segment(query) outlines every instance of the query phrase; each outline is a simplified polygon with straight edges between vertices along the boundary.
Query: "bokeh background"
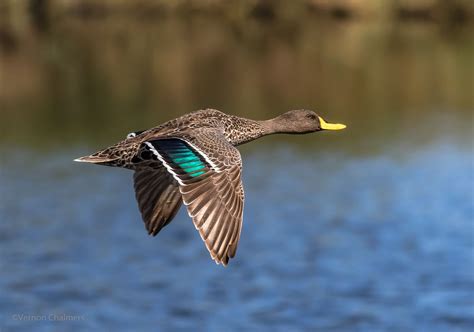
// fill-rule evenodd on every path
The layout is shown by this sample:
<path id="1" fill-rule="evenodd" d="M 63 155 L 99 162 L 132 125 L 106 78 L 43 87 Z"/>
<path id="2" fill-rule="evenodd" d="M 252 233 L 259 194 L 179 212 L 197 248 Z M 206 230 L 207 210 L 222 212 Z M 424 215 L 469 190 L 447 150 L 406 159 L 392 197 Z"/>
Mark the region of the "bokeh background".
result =
<path id="1" fill-rule="evenodd" d="M 474 164 L 473 160 L 474 60 L 473 1 L 428 0 L 357 0 L 240 1 L 206 0 L 169 1 L 1 0 L 0 11 L 0 331 L 187 330 L 226 331 L 470 331 L 474 330 Z M 210 107 L 253 119 L 267 119 L 291 109 L 311 108 L 329 120 L 348 124 L 346 131 L 297 136 L 272 136 L 242 146 L 246 200 L 243 232 L 236 257 L 226 269 L 213 263 L 184 209 L 156 238 L 146 235 L 134 198 L 130 171 L 73 163 L 73 159 L 117 142 L 131 131 L 145 129 L 194 110 Z"/>

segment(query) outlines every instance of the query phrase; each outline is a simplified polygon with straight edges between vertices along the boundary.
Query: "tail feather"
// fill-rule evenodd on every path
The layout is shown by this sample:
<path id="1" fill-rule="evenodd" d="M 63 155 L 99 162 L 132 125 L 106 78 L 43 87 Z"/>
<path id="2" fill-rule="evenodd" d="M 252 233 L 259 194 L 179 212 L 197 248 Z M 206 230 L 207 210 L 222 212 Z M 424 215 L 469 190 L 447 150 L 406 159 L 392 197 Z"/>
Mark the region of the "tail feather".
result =
<path id="1" fill-rule="evenodd" d="M 88 155 L 90 156 L 85 156 L 74 159 L 74 161 L 78 162 L 93 163 L 95 164 L 108 163 L 112 162 L 116 160 L 116 158 L 109 158 L 102 156 L 92 155 Z"/>
<path id="2" fill-rule="evenodd" d="M 79 162 L 89 163 L 107 166 L 121 167 L 126 168 L 131 168 L 133 163 L 131 159 L 137 154 L 137 151 L 141 144 L 134 143 L 131 139 L 126 139 L 128 140 L 123 141 L 87 156 L 79 157 L 81 158 L 74 159 L 74 161 Z"/>

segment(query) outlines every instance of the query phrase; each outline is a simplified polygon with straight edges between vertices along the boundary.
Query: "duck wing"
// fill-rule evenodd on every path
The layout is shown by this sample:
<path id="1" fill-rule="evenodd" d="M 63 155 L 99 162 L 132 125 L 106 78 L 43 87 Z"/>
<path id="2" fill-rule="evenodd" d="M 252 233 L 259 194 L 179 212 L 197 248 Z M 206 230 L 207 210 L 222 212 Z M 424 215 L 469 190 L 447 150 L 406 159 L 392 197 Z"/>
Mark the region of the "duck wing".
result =
<path id="1" fill-rule="evenodd" d="M 181 195 L 178 184 L 168 172 L 164 166 L 158 165 L 153 168 L 149 167 L 145 167 L 137 168 L 133 176 L 135 193 L 139 208 L 147 230 L 149 234 L 156 236 L 163 227 L 170 223 L 179 210 L 182 202 Z"/>
<path id="2" fill-rule="evenodd" d="M 187 208 L 188 213 L 205 244 L 212 258 L 217 263 L 227 264 L 230 258 L 235 256 L 241 231 L 244 200 L 244 193 L 241 178 L 242 161 L 239 151 L 229 143 L 219 129 L 196 129 L 189 133 L 181 133 L 177 136 L 154 139 L 144 142 L 162 163 L 178 184 L 182 199 Z"/>

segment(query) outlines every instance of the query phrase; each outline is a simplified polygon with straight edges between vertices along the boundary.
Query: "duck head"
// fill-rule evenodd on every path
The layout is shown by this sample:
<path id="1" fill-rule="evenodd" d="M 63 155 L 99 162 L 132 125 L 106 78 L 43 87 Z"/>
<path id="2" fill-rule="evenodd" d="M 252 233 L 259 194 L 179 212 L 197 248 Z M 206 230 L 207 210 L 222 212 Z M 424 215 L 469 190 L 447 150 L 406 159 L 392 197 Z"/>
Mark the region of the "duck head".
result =
<path id="1" fill-rule="evenodd" d="M 337 123 L 336 124 L 327 122 L 313 111 L 307 110 L 292 110 L 281 115 L 271 120 L 273 129 L 275 132 L 291 134 L 303 134 L 325 130 L 340 130 L 346 128 L 346 125 Z"/>

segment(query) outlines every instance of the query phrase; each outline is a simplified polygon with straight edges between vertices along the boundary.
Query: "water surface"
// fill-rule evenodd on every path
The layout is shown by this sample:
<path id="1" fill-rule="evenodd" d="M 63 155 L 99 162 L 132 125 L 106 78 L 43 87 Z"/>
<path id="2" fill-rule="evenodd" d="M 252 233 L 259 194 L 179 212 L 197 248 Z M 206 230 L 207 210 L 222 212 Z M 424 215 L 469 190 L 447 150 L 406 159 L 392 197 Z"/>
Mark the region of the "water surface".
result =
<path id="1" fill-rule="evenodd" d="M 389 27 L 364 23 L 303 22 L 293 27 L 251 21 L 244 26 L 214 19 L 167 19 L 146 22 L 113 18 L 106 20 L 57 19 L 47 30 L 12 29 L 18 47 L 0 54 L 1 157 L 0 188 L 0 331 L 164 330 L 353 331 L 470 331 L 474 328 L 473 223 L 474 217 L 472 123 L 472 34 L 461 31 L 450 32 L 449 38 L 433 24 Z M 184 210 L 156 237 L 147 236 L 136 205 L 130 171 L 73 163 L 73 159 L 118 141 L 131 131 L 146 128 L 200 107 L 215 107 L 227 112 L 258 119 L 268 118 L 292 108 L 314 108 L 328 119 L 349 124 L 345 131 L 298 136 L 268 137 L 242 147 L 246 201 L 243 232 L 236 258 L 225 268 L 214 264 Z"/>

